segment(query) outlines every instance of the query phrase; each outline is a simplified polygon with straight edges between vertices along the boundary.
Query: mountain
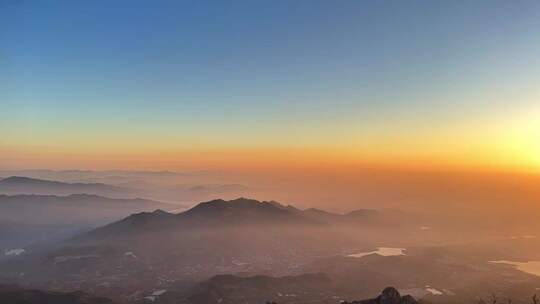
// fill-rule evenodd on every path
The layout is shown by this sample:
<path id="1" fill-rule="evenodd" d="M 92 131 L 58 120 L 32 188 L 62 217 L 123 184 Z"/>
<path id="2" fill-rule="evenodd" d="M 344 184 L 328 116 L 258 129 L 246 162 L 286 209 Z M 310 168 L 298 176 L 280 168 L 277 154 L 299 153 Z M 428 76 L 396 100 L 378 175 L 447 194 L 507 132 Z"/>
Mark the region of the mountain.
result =
<path id="1" fill-rule="evenodd" d="M 25 289 L 13 286 L 0 285 L 0 303 L 21 304 L 97 304 L 115 304 L 112 300 L 105 298 L 92 296 L 86 293 L 78 291 L 76 292 L 57 292 L 29 289 Z"/>
<path id="2" fill-rule="evenodd" d="M 247 268 L 254 271 L 253 264 L 258 264 L 269 256 L 275 256 L 272 260 L 280 258 L 288 264 L 307 255 L 314 256 L 331 252 L 339 252 L 340 248 L 350 247 L 362 240 L 357 233 L 350 234 L 351 225 L 361 227 L 371 216 L 364 217 L 336 214 L 314 209 L 301 210 L 291 206 L 285 206 L 273 201 L 260 201 L 244 198 L 229 201 L 218 199 L 201 203 L 186 211 L 176 214 L 158 210 L 133 214 L 123 219 L 80 235 L 70 241 L 70 246 L 107 246 L 126 251 L 138 250 L 141 255 L 156 256 L 155 248 L 168 255 L 178 254 L 206 262 L 205 268 L 211 269 L 215 263 L 232 263 L 231 269 L 245 270 Z M 219 256 L 216 252 L 222 252 L 222 260 L 209 262 L 207 258 L 213 259 Z M 252 263 L 243 262 L 237 265 L 234 260 L 252 261 Z M 215 270 L 208 273 L 215 274 Z"/>
<path id="3" fill-rule="evenodd" d="M 539 286 L 540 279 L 512 268 L 486 262 L 498 257 L 492 249 L 482 258 L 470 253 L 470 248 L 441 247 L 439 243 L 429 250 L 418 246 L 425 246 L 425 234 L 436 230 L 434 226 L 428 231 L 420 229 L 420 221 L 403 213 L 392 215 L 410 226 L 399 225 L 387 220 L 385 211 L 361 211 L 341 215 L 315 209 L 303 210 L 271 201 L 265 202 L 243 198 L 230 201 L 216 200 L 201 203 L 187 211 L 176 214 L 160 210 L 136 213 L 116 222 L 78 235 L 41 251 L 31 250 L 19 256 L 7 258 L 0 263 L 3 277 L 24 284 L 59 290 L 82 290 L 123 302 L 135 300 L 144 302 L 145 297 L 166 303 L 208 303 L 234 301 L 229 303 L 263 303 L 270 300 L 279 303 L 299 303 L 301 297 L 310 298 L 304 303 L 335 304 L 341 300 L 362 299 L 378 293 L 385 286 L 391 285 L 399 287 L 401 292 L 428 300 L 463 302 L 477 295 L 490 294 L 529 295 Z M 375 252 L 378 246 L 393 246 L 406 249 L 403 254 L 386 256 Z M 185 282 L 196 285 L 191 288 L 178 288 Z M 382 227 L 393 234 L 381 234 Z M 535 239 L 526 239 L 529 248 Z M 524 247 L 516 248 L 515 253 L 524 251 Z M 16 248 L 9 253 L 18 254 Z"/>
<path id="4" fill-rule="evenodd" d="M 180 214 L 180 218 L 208 222 L 216 222 L 220 224 L 247 224 L 254 223 L 261 224 L 265 223 L 280 224 L 315 224 L 317 223 L 290 209 L 284 207 L 274 202 L 259 201 L 251 199 L 241 198 L 233 200 L 227 201 L 220 199 L 202 203 Z"/>
<path id="5" fill-rule="evenodd" d="M 132 215 L 122 220 L 92 231 L 83 237 L 93 238 L 102 236 L 107 238 L 130 236 L 151 231 L 182 231 L 198 229 L 239 227 L 245 226 L 280 225 L 317 225 L 322 223 L 303 216 L 296 209 L 292 210 L 272 202 L 262 202 L 252 199 L 241 198 L 228 201 L 219 199 L 201 203 L 186 211 L 178 214 L 167 213 L 161 210 L 153 212 L 144 212 Z"/>
<path id="6" fill-rule="evenodd" d="M 112 287 L 100 294 L 115 299 L 124 299 L 135 293 L 151 290 L 159 290 L 175 281 L 184 280 L 203 280 L 215 275 L 228 274 L 285 276 L 298 275 L 303 266 L 326 256 L 342 255 L 362 249 L 373 249 L 365 243 L 380 237 L 375 234 L 379 228 L 371 229 L 363 222 L 374 222 L 369 217 L 342 215 L 314 209 L 303 210 L 271 201 L 260 201 L 243 198 L 228 201 L 219 199 L 201 203 L 186 211 L 176 214 L 160 210 L 135 213 L 123 219 L 93 230 L 78 235 L 63 242 L 41 254 L 29 255 L 21 258 L 25 263 L 2 265 L 5 273 L 16 277 L 21 271 L 25 273 L 24 281 L 40 282 L 46 286 L 52 281 L 68 290 L 93 290 L 99 286 L 115 286 L 116 292 Z M 381 215 L 377 213 L 373 219 L 378 219 Z"/>
<path id="7" fill-rule="evenodd" d="M 0 251 L 26 246 L 35 242 L 57 240 L 74 235 L 82 230 L 86 230 L 118 220 L 130 214 L 147 210 L 154 210 L 159 208 L 169 210 L 176 206 L 155 201 L 140 199 L 113 199 L 96 195 L 80 194 L 74 194 L 66 196 L 46 195 L 0 195 Z"/>
<path id="8" fill-rule="evenodd" d="M 77 170 L 56 171 L 52 170 L 0 170 L 0 181 L 4 177 L 25 177 L 37 180 L 52 181 L 75 184 L 100 184 L 115 187 L 114 191 L 104 191 L 95 192 L 86 188 L 84 192 L 63 191 L 45 191 L 38 189 L 32 192 L 16 189 L 10 192 L 0 191 L 5 194 L 46 194 L 65 195 L 75 193 L 86 193 L 118 198 L 123 198 L 143 197 L 163 201 L 180 203 L 185 202 L 198 202 L 218 198 L 224 198 L 231 199 L 236 197 L 249 195 L 258 190 L 246 185 L 231 183 L 215 183 L 217 172 L 209 171 L 176 172 L 164 171 L 125 171 L 119 170 L 99 171 Z"/>
<path id="9" fill-rule="evenodd" d="M 0 180 L 0 193 L 11 195 L 26 194 L 49 195 L 91 194 L 113 197 L 127 197 L 132 196 L 132 189 L 114 186 L 101 183 L 69 183 L 39 179 L 17 176 L 12 176 Z"/>
<path id="10" fill-rule="evenodd" d="M 266 225 L 275 226 L 279 225 L 286 226 L 296 226 L 301 225 L 316 226 L 348 224 L 358 224 L 368 219 L 376 217 L 378 213 L 374 210 L 365 211 L 361 216 L 359 211 L 344 215 L 332 213 L 316 209 L 301 210 L 289 205 L 285 206 L 273 201 L 260 201 L 244 198 L 227 201 L 220 199 L 200 203 L 187 211 L 177 214 L 172 214 L 164 212 L 146 212 L 129 216 L 125 219 L 96 230 L 96 234 L 111 236 L 118 235 L 119 231 L 128 232 L 134 234 L 143 229 L 147 231 L 178 229 L 197 229 L 250 226 L 261 226 Z"/>

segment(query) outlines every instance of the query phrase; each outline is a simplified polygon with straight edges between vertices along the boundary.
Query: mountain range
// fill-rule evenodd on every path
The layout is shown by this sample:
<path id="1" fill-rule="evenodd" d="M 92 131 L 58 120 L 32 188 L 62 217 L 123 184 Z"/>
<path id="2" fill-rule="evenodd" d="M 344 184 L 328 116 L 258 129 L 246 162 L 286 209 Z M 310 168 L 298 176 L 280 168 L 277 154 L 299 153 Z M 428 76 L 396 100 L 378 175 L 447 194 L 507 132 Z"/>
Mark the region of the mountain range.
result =
<path id="1" fill-rule="evenodd" d="M 64 196 L 74 194 L 87 194 L 103 196 L 111 198 L 133 198 L 142 197 L 162 201 L 178 203 L 195 202 L 217 197 L 236 197 L 253 190 L 245 185 L 237 184 L 221 184 L 179 183 L 175 180 L 182 174 L 166 172 L 150 172 L 146 173 L 128 172 L 123 175 L 107 175 L 103 172 L 83 174 L 79 171 L 54 174 L 47 172 L 41 174 L 31 171 L 38 176 L 62 178 L 58 180 L 53 180 L 23 176 L 12 176 L 0 179 L 0 194 L 13 195 L 27 194 Z M 137 178 L 140 176 L 150 176 L 149 181 Z"/>
<path id="2" fill-rule="evenodd" d="M 101 183 L 70 183 L 25 177 L 17 176 L 12 176 L 0 180 L 0 193 L 10 195 L 26 194 L 47 195 L 60 195 L 83 194 L 91 194 L 117 198 L 120 197 L 130 197 L 132 190 L 128 188 L 109 185 Z"/>
<path id="3" fill-rule="evenodd" d="M 418 218 L 401 213 L 389 215 L 386 210 L 359 210 L 343 214 L 333 213 L 317 209 L 301 209 L 276 202 L 241 198 L 228 201 L 220 199 L 203 202 L 184 212 L 172 213 L 158 209 L 151 212 L 139 212 L 107 225 L 81 233 L 43 249 L 28 252 L 8 258 L 0 264 L 3 276 L 18 283 L 53 290 L 83 290 L 121 302 L 144 303 L 150 301 L 168 303 L 204 304 L 209 303 L 260 303 L 265 300 L 280 303 L 309 303 L 332 304 L 340 301 L 370 296 L 390 284 L 417 296 L 442 301 L 457 299 L 463 301 L 474 295 L 495 291 L 504 294 L 529 294 L 540 282 L 537 278 L 514 269 L 487 263 L 494 254 L 492 249 L 486 256 L 471 253 L 469 247 L 441 246 L 428 247 L 421 236 L 436 229 L 422 230 Z M 374 249 L 387 243 L 407 249 L 400 254 L 387 256 L 375 253 Z M 366 303 L 373 304 L 386 303 L 380 298 Z M 393 304 L 407 303 L 407 299 L 401 299 Z M 391 238 L 380 232 L 391 231 Z"/>
<path id="4" fill-rule="evenodd" d="M 310 209 L 302 210 L 289 205 L 285 206 L 273 201 L 260 201 L 244 198 L 237 199 L 228 201 L 219 199 L 201 203 L 186 211 L 176 214 L 166 212 L 162 210 L 156 210 L 152 212 L 143 212 L 131 215 L 123 220 L 102 227 L 83 235 L 80 239 L 96 239 L 102 236 L 108 238 L 120 238 L 131 237 L 141 234 L 146 234 L 151 231 L 182 231 L 200 229 L 247 228 L 268 227 L 268 229 L 304 226 L 313 228 L 331 225 L 359 225 L 376 220 L 379 212 L 367 209 L 354 211 L 343 215 L 316 209 Z"/>
<path id="5" fill-rule="evenodd" d="M 283 275 L 290 274 L 298 264 L 311 261 L 322 255 L 334 254 L 346 248 L 356 246 L 360 240 L 357 235 L 349 236 L 339 231 L 339 227 L 362 226 L 364 222 L 377 221 L 379 213 L 371 210 L 349 214 L 341 215 L 313 209 L 303 210 L 271 201 L 267 202 L 243 198 L 227 201 L 219 199 L 201 203 L 186 211 L 176 214 L 158 209 L 152 212 L 139 212 L 105 226 L 81 233 L 46 250 L 27 254 L 22 258 L 14 258 L 12 263 L 3 265 L 6 274 L 14 275 L 25 272 L 25 279 L 48 286 L 51 278 L 55 278 L 54 282 L 69 290 L 93 288 L 106 285 L 116 286 L 113 296 L 126 296 L 145 285 L 152 286 L 164 278 L 197 280 L 224 273 L 237 273 Z M 62 199 L 82 198 L 78 195 Z M 109 295 L 107 289 L 100 294 Z"/>

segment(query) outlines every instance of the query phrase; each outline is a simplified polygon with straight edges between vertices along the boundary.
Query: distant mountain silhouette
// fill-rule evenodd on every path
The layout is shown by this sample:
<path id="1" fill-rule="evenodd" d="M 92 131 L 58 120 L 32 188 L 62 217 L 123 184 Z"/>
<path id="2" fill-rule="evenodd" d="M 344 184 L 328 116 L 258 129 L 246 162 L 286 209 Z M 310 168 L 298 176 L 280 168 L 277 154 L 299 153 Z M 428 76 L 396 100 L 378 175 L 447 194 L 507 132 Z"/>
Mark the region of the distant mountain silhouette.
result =
<path id="1" fill-rule="evenodd" d="M 124 219 L 90 232 L 87 236 L 91 237 L 133 235 L 140 233 L 159 230 L 164 231 L 185 230 L 253 225 L 318 225 L 322 223 L 301 215 L 297 209 L 291 209 L 281 205 L 277 206 L 275 202 L 262 202 L 252 199 L 241 198 L 228 201 L 219 199 L 201 203 L 184 212 L 176 214 L 170 213 L 160 210 L 133 214 Z"/>
<path id="2" fill-rule="evenodd" d="M 361 223 L 364 219 L 376 216 L 378 212 L 373 210 L 360 211 L 343 215 L 316 209 L 301 210 L 289 205 L 285 206 L 274 201 L 261 201 L 245 198 L 240 198 L 228 201 L 220 199 L 200 203 L 189 210 L 176 214 L 169 213 L 161 210 L 153 212 L 145 212 L 133 214 L 122 220 L 97 229 L 82 237 L 89 237 L 93 238 L 102 236 L 113 237 L 118 237 L 152 231 L 162 231 L 187 230 L 226 227 L 259 226 L 296 226 L 300 225 L 317 226 Z"/>
<path id="3" fill-rule="evenodd" d="M 238 198 L 238 199 L 227 201 L 220 199 L 207 202 L 201 203 L 194 207 L 179 215 L 184 218 L 195 218 L 199 220 L 216 220 L 221 222 L 242 223 L 256 222 L 259 223 L 270 221 L 294 221 L 306 223 L 310 221 L 293 210 L 287 208 L 274 202 L 259 201 L 245 198 Z"/>
<path id="4" fill-rule="evenodd" d="M 114 197 L 130 196 L 130 189 L 121 187 L 113 186 L 101 183 L 69 183 L 39 179 L 17 176 L 12 176 L 0 180 L 0 193 L 12 195 L 23 194 L 56 195 L 85 194 L 91 194 Z"/>
<path id="5" fill-rule="evenodd" d="M 29 289 L 25 289 L 13 286 L 0 285 L 0 303 L 13 304 L 114 304 L 112 300 L 105 298 L 92 296 L 86 293 L 78 291 L 74 292 L 57 292 Z"/>

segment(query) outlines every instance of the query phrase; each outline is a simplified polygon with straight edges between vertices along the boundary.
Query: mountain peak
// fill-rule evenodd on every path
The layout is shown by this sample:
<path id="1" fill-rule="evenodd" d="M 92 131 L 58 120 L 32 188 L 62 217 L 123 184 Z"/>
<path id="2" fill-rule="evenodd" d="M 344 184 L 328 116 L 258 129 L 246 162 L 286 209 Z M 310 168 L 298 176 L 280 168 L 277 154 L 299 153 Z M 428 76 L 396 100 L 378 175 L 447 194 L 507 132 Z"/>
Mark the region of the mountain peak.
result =
<path id="1" fill-rule="evenodd" d="M 91 231 L 90 238 L 97 237 L 97 238 L 108 237 L 115 235 L 130 235 L 145 231 L 165 229 L 170 224 L 175 222 L 175 214 L 164 211 L 160 209 L 157 209 L 151 212 L 143 212 L 135 213 L 121 220 L 96 229 Z M 84 239 L 84 237 L 78 237 L 73 240 L 79 240 Z"/>
<path id="2" fill-rule="evenodd" d="M 173 214 L 160 209 L 157 209 L 151 212 L 142 212 L 133 214 L 127 217 L 125 220 L 134 219 L 146 219 L 162 217 L 171 217 L 175 215 Z"/>
<path id="3" fill-rule="evenodd" d="M 172 215 L 172 213 L 167 212 L 161 209 L 157 209 L 152 212 L 153 215 L 162 216 Z"/>
<path id="4" fill-rule="evenodd" d="M 243 213 L 264 212 L 269 213 L 285 213 L 288 211 L 282 207 L 284 206 L 277 207 L 274 203 L 240 197 L 236 199 L 227 201 L 222 199 L 218 199 L 206 202 L 200 203 L 183 214 L 194 215 L 203 215 L 207 216 L 212 215 L 219 215 L 238 213 L 238 214 Z"/>

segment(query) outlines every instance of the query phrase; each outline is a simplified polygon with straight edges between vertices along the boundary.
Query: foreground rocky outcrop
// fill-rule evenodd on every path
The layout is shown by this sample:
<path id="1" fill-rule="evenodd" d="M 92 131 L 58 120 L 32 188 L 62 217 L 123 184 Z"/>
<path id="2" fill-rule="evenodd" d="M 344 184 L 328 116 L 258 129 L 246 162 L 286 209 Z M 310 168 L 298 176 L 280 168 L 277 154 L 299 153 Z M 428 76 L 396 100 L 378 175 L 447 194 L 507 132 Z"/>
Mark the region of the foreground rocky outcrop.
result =
<path id="1" fill-rule="evenodd" d="M 342 302 L 342 304 L 414 304 L 418 303 L 413 297 L 409 295 L 401 296 L 397 289 L 390 287 L 386 287 L 383 291 L 379 296 L 373 299 L 362 300 L 358 301 L 346 302 Z"/>

